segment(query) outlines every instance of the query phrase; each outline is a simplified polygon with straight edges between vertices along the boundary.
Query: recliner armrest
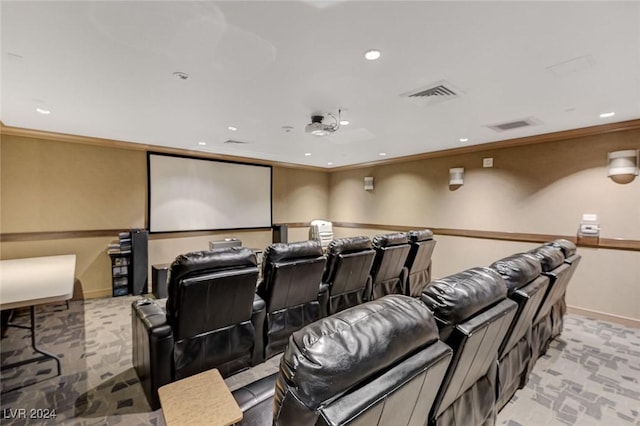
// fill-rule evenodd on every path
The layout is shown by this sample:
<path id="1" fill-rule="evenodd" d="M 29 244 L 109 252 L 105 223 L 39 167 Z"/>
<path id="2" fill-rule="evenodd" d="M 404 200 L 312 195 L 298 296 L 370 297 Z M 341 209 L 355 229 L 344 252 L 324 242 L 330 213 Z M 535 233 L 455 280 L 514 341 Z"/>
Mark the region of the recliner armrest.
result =
<path id="1" fill-rule="evenodd" d="M 132 302 L 132 362 L 146 395 L 148 401 L 152 409 L 156 409 L 160 407 L 157 391 L 159 387 L 169 383 L 173 380 L 172 370 L 173 350 L 174 342 L 173 331 L 167 320 L 166 312 L 152 299 L 144 298 Z"/>
<path id="2" fill-rule="evenodd" d="M 266 318 L 266 302 L 256 293 L 254 297 L 251 321 L 255 331 L 254 345 L 252 357 L 252 365 L 254 366 L 259 364 L 264 361 L 264 332 L 265 334 L 264 326 Z"/>
<path id="3" fill-rule="evenodd" d="M 328 316 L 329 295 L 329 291 L 330 285 L 327 283 L 321 283 L 319 287 L 318 297 L 318 301 L 320 306 L 320 319 Z"/>
<path id="4" fill-rule="evenodd" d="M 279 372 L 273 374 L 251 383 L 232 392 L 232 394 L 243 413 L 243 420 L 236 425 L 258 426 L 271 425 L 273 421 L 273 399 L 275 392 L 275 385 Z"/>

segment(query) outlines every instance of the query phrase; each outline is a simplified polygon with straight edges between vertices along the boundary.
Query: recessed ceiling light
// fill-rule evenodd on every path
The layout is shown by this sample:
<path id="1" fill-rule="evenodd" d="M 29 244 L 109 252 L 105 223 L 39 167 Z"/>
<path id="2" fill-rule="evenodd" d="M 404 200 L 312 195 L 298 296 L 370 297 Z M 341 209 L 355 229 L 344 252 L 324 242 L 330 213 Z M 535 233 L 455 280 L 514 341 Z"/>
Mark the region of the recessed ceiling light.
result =
<path id="1" fill-rule="evenodd" d="M 375 60 L 379 58 L 381 54 L 380 51 L 374 49 L 366 51 L 365 54 L 365 58 L 370 61 Z"/>
<path id="2" fill-rule="evenodd" d="M 36 108 L 36 111 L 41 114 L 46 115 L 50 114 L 51 112 L 50 110 L 42 108 Z"/>
<path id="3" fill-rule="evenodd" d="M 341 123 L 339 124 L 344 126 L 349 125 L 349 121 L 347 120 L 342 120 L 339 122 Z"/>
<path id="4" fill-rule="evenodd" d="M 467 138 L 460 138 L 459 141 L 462 142 L 466 142 L 470 140 Z"/>
<path id="5" fill-rule="evenodd" d="M 198 144 L 199 145 L 203 146 L 207 145 L 207 143 L 203 141 L 199 141 Z"/>
<path id="6" fill-rule="evenodd" d="M 237 131 L 237 128 L 233 126 L 228 126 L 228 130 L 236 132 L 234 131 Z"/>
<path id="7" fill-rule="evenodd" d="M 333 166 L 333 162 L 328 162 L 327 165 L 331 166 L 332 164 Z"/>
<path id="8" fill-rule="evenodd" d="M 611 117 L 615 115 L 615 112 L 608 112 L 600 114 L 601 119 L 602 118 L 606 118 Z"/>
<path id="9" fill-rule="evenodd" d="M 384 156 L 388 155 L 384 152 L 379 153 L 380 156 Z"/>
<path id="10" fill-rule="evenodd" d="M 303 155 L 307 156 L 311 156 L 311 153 L 308 152 Z"/>

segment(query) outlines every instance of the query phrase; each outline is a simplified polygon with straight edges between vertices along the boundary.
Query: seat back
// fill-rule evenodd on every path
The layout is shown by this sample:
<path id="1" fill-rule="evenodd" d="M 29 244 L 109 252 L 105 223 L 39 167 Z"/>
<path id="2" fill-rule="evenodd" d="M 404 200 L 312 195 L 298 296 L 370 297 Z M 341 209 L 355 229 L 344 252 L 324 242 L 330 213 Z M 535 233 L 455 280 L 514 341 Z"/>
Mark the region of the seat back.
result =
<path id="1" fill-rule="evenodd" d="M 250 366 L 255 333 L 251 320 L 255 289 L 258 273 L 255 255 L 250 249 L 239 247 L 232 247 L 206 251 L 193 252 L 178 256 L 170 266 L 168 280 L 167 319 L 173 330 L 175 342 L 174 351 L 174 364 L 176 380 L 212 368 L 218 368 L 225 374 Z"/>
<path id="2" fill-rule="evenodd" d="M 408 296 L 416 297 L 420 297 L 424 289 L 431 279 L 431 259 L 436 243 L 433 237 L 432 231 L 425 229 L 426 230 L 411 231 L 407 234 L 409 242 L 411 245 L 405 265 L 408 271 L 406 288 Z"/>
<path id="3" fill-rule="evenodd" d="M 406 233 L 391 233 L 376 235 L 373 240 L 373 246 L 376 252 L 371 271 L 372 285 L 371 300 L 376 299 L 388 294 L 406 294 L 406 277 L 407 271 L 405 264 L 411 247 L 408 240 Z"/>
<path id="4" fill-rule="evenodd" d="M 491 424 L 491 418 L 495 419 L 495 372 L 498 350 L 511 324 L 518 305 L 507 298 L 507 287 L 498 273 L 488 268 L 473 268 L 457 274 L 430 282 L 422 296 L 423 301 L 433 313 L 440 330 L 440 338 L 453 349 L 454 355 L 434 404 L 431 415 L 431 421 L 436 424 L 467 425 Z"/>
<path id="5" fill-rule="evenodd" d="M 548 317 L 553 306 L 564 297 L 573 269 L 570 265 L 564 262 L 564 256 L 561 250 L 557 248 L 549 246 L 541 246 L 528 252 L 537 258 L 541 265 L 543 275 L 549 277 L 550 281 L 543 301 L 539 309 L 533 322 L 535 324 Z"/>
<path id="6" fill-rule="evenodd" d="M 290 243 L 276 243 L 269 246 L 264 252 L 262 269 L 263 279 L 258 288 L 258 293 L 265 301 L 267 310 L 265 354 L 267 358 L 283 350 L 290 334 L 307 324 L 316 320 L 320 317 L 318 294 L 326 261 L 319 242 L 312 240 L 300 242 Z"/>
<path id="7" fill-rule="evenodd" d="M 518 303 L 518 310 L 515 317 L 499 350 L 499 360 L 507 352 L 521 339 L 526 336 L 532 325 L 534 317 L 542 301 L 549 283 L 549 278 L 541 275 L 542 270 L 539 262 L 532 254 L 521 253 L 500 259 L 489 266 L 501 275 L 508 289 L 508 297 Z"/>
<path id="8" fill-rule="evenodd" d="M 323 220 L 314 220 L 310 222 L 309 239 L 312 240 L 316 240 L 320 242 L 323 249 L 327 248 L 329 244 L 333 239 L 332 222 Z"/>
<path id="9" fill-rule="evenodd" d="M 329 304 L 328 311 L 330 315 L 355 305 L 362 303 L 370 281 L 369 273 L 374 260 L 375 252 L 372 247 L 371 240 L 365 236 L 359 236 L 332 240 L 327 249 L 327 264 L 323 276 L 322 282 L 329 285 Z"/>
<path id="10" fill-rule="evenodd" d="M 425 424 L 437 389 L 441 382 L 451 357 L 451 349 L 438 340 L 438 330 L 430 312 L 420 301 L 403 295 L 394 295 L 353 307 L 316 322 L 293 334 L 281 361 L 276 387 L 273 425 L 335 425 L 339 424 L 397 426 Z"/>

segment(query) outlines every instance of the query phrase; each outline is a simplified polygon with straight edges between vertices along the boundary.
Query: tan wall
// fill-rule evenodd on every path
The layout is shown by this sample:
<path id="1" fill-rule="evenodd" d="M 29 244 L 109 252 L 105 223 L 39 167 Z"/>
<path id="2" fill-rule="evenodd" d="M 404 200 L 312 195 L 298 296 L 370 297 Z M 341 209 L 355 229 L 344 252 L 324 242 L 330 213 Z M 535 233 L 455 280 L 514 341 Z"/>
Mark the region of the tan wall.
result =
<path id="1" fill-rule="evenodd" d="M 145 227 L 147 201 L 146 152 L 112 147 L 79 144 L 3 135 L 0 144 L 0 233 L 8 233 L 118 229 Z M 77 255 L 77 280 L 76 297 L 97 297 L 111 295 L 110 259 L 106 253 L 107 244 L 117 239 L 115 232 L 113 237 L 71 238 L 34 241 L 2 242 L 0 246 L 0 259 L 72 253 Z M 273 222 L 303 222 L 328 215 L 328 174 L 320 172 L 274 167 L 273 174 Z M 149 244 L 149 264 L 168 263 L 180 253 L 208 248 L 208 241 L 234 237 L 240 238 L 245 246 L 264 249 L 271 241 L 271 231 L 213 232 L 200 236 L 161 238 L 152 235 Z"/>
<path id="2" fill-rule="evenodd" d="M 546 234 L 575 235 L 583 213 L 598 213 L 602 228 L 601 237 L 640 240 L 640 178 L 627 185 L 616 184 L 607 178 L 606 152 L 623 149 L 640 148 L 640 131 L 636 130 L 564 141 L 371 167 L 330 173 L 330 217 L 332 221 L 347 222 Z M 640 320 L 640 252 L 580 248 L 584 259 L 573 279 L 567 303 L 582 308 Z M 466 238 L 439 236 L 434 258 L 434 276 L 444 276 L 472 266 L 484 265 L 512 253 L 533 248 L 536 244 L 514 243 Z M 453 191 L 448 187 L 448 168 L 465 166 L 465 184 Z M 357 234 L 372 235 L 382 231 L 349 229 L 344 228 L 335 233 L 340 236 Z M 374 176 L 375 190 L 367 193 L 363 188 L 364 176 Z M 494 157 L 494 168 L 482 169 L 482 157 Z"/>

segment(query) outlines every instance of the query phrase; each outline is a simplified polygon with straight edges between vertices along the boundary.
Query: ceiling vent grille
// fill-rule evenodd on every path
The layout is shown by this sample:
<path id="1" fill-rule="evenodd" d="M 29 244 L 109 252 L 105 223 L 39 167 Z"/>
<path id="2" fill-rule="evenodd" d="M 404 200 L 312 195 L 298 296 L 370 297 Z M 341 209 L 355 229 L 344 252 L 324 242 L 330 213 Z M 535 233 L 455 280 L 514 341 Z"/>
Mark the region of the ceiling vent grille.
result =
<path id="1" fill-rule="evenodd" d="M 244 141 L 242 141 L 229 139 L 224 142 L 224 144 L 247 144 L 250 142 Z"/>
<path id="2" fill-rule="evenodd" d="M 447 81 L 441 80 L 427 86 L 406 92 L 400 95 L 402 97 L 424 106 L 430 105 L 459 97 L 463 92 Z"/>
<path id="3" fill-rule="evenodd" d="M 495 131 L 500 132 L 508 130 L 512 130 L 536 125 L 540 124 L 540 121 L 530 116 L 529 118 L 517 120 L 509 122 L 495 124 L 487 126 Z"/>

